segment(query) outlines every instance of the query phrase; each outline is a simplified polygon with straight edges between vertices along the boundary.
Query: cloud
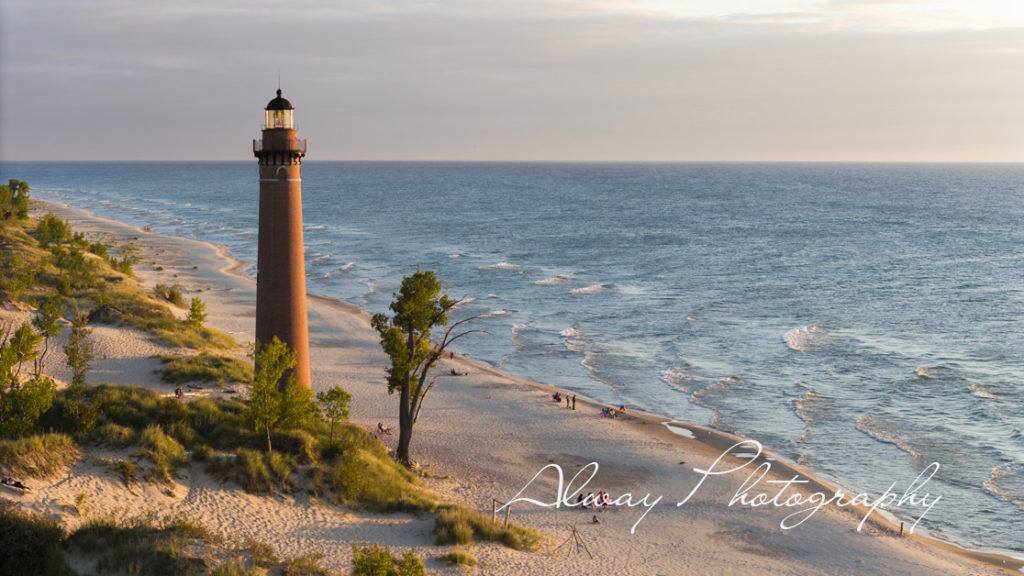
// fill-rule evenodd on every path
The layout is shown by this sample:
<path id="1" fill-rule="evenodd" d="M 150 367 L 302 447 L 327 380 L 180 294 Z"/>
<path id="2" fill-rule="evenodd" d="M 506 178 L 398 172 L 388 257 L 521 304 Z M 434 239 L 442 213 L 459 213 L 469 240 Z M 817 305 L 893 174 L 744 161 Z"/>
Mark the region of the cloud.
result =
<path id="1" fill-rule="evenodd" d="M 148 3 L 105 0 L 66 2 L 12 0 L 4 5 L 0 44 L 0 158 L 246 159 L 280 72 L 285 92 L 297 107 L 297 123 L 310 144 L 310 159 L 686 160 L 691 159 L 1019 159 L 1024 143 L 1010 128 L 1023 122 L 1024 79 L 1005 71 L 1020 69 L 1024 40 L 1019 30 L 915 30 L 909 33 L 882 23 L 890 10 L 873 2 L 783 3 L 754 15 L 738 1 L 691 15 L 658 11 L 658 2 L 398 2 L 302 0 L 290 3 L 251 1 Z M 914 14 L 917 2 L 885 2 Z"/>

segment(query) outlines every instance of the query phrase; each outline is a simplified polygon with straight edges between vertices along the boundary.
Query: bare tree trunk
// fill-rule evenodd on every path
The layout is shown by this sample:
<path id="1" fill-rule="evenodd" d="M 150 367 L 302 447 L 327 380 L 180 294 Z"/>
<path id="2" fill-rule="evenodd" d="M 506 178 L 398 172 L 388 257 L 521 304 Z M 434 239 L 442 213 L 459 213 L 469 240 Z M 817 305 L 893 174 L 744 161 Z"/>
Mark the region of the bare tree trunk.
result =
<path id="1" fill-rule="evenodd" d="M 413 465 L 410 456 L 410 448 L 413 423 L 411 411 L 411 393 L 410 388 L 411 384 L 408 377 L 401 390 L 400 399 L 399 430 L 399 440 L 396 455 L 400 463 L 409 468 Z"/>

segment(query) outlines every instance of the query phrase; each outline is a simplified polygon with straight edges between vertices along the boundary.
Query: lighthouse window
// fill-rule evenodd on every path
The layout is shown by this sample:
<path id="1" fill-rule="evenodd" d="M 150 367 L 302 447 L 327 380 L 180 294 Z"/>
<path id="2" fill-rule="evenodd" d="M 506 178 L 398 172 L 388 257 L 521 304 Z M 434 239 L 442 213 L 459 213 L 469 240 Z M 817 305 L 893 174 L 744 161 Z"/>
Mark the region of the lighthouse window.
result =
<path id="1" fill-rule="evenodd" d="M 266 110 L 266 122 L 267 128 L 278 128 L 293 129 L 293 110 Z"/>

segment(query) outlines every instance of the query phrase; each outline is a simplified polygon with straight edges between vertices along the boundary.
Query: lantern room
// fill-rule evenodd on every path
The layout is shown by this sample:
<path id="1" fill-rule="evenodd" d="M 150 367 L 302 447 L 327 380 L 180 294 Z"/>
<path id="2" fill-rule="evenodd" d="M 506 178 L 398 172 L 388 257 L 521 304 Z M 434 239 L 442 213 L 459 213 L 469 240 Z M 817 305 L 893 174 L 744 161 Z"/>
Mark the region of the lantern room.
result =
<path id="1" fill-rule="evenodd" d="M 290 102 L 282 97 L 282 92 L 279 88 L 277 91 L 277 97 L 270 101 L 265 109 L 266 129 L 294 129 L 294 109 Z"/>

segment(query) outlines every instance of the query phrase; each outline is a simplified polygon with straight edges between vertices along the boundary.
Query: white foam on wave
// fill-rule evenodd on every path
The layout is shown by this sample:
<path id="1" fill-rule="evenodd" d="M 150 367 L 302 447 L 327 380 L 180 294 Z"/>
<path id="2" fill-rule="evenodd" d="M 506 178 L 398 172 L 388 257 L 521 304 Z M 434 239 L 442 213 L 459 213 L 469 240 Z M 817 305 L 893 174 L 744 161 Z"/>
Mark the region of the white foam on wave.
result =
<path id="1" fill-rule="evenodd" d="M 461 258 L 464 256 L 461 254 L 456 253 L 454 254 L 450 254 L 448 257 L 451 259 L 456 259 Z"/>
<path id="2" fill-rule="evenodd" d="M 498 309 L 500 310 L 495 310 L 481 316 L 481 318 L 491 318 L 506 315 L 510 313 L 510 311 L 505 309 Z"/>
<path id="3" fill-rule="evenodd" d="M 569 293 L 575 295 L 579 295 L 594 294 L 602 292 L 606 289 L 606 286 L 601 284 L 597 284 L 591 286 L 578 288 L 570 290 Z"/>
<path id="4" fill-rule="evenodd" d="M 796 328 L 786 332 L 783 338 L 790 349 L 797 351 L 809 351 L 821 349 L 830 343 L 830 330 L 826 327 L 812 324 Z"/>
<path id="5" fill-rule="evenodd" d="M 542 286 L 547 286 L 563 284 L 567 282 L 574 274 L 568 273 L 564 273 L 553 277 L 547 278 L 540 280 L 534 282 L 535 285 Z"/>
<path id="6" fill-rule="evenodd" d="M 983 384 L 972 384 L 967 387 L 976 397 L 987 399 L 997 399 L 999 398 L 990 392 L 991 387 Z"/>
<path id="7" fill-rule="evenodd" d="M 661 380 L 667 384 L 672 388 L 682 392 L 690 392 L 689 384 L 693 378 L 689 366 L 669 368 L 660 371 Z"/>
<path id="8" fill-rule="evenodd" d="M 1002 464 L 992 469 L 990 476 L 983 484 L 985 491 L 999 499 L 1013 504 L 1024 511 L 1024 463 L 1012 462 Z"/>
<path id="9" fill-rule="evenodd" d="M 858 419 L 856 426 L 858 430 L 879 441 L 895 445 L 912 456 L 912 461 L 919 459 L 921 455 L 913 446 L 915 434 L 900 427 L 897 423 L 883 420 L 869 414 Z"/>
<path id="10" fill-rule="evenodd" d="M 795 413 L 804 423 L 806 427 L 810 427 L 814 422 L 814 418 L 812 414 L 820 403 L 819 397 L 815 394 L 813 390 L 807 390 L 801 397 L 792 399 L 790 405 Z"/>
<path id="11" fill-rule="evenodd" d="M 516 269 L 520 267 L 519 265 L 513 264 L 505 260 L 503 260 L 495 264 L 483 265 L 478 267 L 478 269 L 483 270 L 499 269 L 501 270 Z"/>

